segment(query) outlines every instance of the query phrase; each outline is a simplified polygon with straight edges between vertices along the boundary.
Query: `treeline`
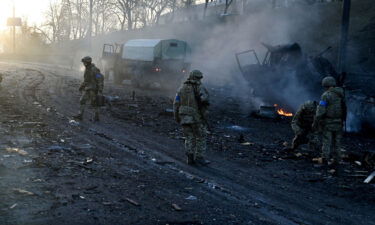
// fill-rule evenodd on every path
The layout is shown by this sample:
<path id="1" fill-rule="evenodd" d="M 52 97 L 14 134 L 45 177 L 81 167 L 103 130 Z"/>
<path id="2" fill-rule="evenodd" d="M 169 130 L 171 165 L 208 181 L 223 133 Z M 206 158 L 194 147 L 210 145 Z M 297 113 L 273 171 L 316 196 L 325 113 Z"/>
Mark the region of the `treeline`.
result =
<path id="1" fill-rule="evenodd" d="M 41 27 L 49 42 L 53 43 L 62 41 L 79 39 L 84 38 L 90 33 L 90 12 L 92 12 L 92 35 L 95 36 L 118 30 L 130 30 L 158 24 L 162 14 L 174 11 L 194 4 L 196 0 L 51 0 L 46 15 L 46 23 Z"/>

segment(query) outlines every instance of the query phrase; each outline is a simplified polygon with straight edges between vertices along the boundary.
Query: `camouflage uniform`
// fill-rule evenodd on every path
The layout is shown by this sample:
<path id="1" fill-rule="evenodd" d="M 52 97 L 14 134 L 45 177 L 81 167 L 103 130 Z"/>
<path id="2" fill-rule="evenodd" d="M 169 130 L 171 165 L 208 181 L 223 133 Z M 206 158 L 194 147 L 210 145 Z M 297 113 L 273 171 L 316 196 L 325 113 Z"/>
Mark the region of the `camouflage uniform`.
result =
<path id="1" fill-rule="evenodd" d="M 327 90 L 323 94 L 319 103 L 316 114 L 314 123 L 314 127 L 320 126 L 322 129 L 323 142 L 322 151 L 322 156 L 324 161 L 328 162 L 332 155 L 335 160 L 334 162 L 337 164 L 341 161 L 341 142 L 343 131 L 343 123 L 346 117 L 346 107 L 343 88 L 339 87 L 335 87 L 337 83 L 333 77 L 327 77 L 323 79 L 323 85 Z"/>
<path id="2" fill-rule="evenodd" d="M 292 128 L 295 133 L 295 137 L 294 137 L 291 149 L 293 150 L 295 149 L 302 144 L 306 144 L 309 143 L 310 147 L 310 149 L 315 149 L 317 144 L 317 141 L 316 134 L 312 128 L 312 125 L 314 121 L 314 117 L 316 112 L 317 107 L 317 103 L 314 101 L 308 101 L 303 104 L 300 107 L 293 118 L 291 126 L 292 126 Z"/>
<path id="3" fill-rule="evenodd" d="M 207 108 L 209 104 L 209 96 L 207 91 L 200 81 L 202 75 L 200 71 L 195 70 L 191 72 L 190 76 L 183 84 L 177 92 L 174 103 L 174 113 L 176 121 L 182 125 L 183 133 L 185 137 L 185 148 L 188 159 L 188 164 L 192 164 L 196 161 L 200 161 L 204 160 L 204 154 L 206 150 L 206 121 L 205 115 L 207 112 Z"/>
<path id="4" fill-rule="evenodd" d="M 89 101 L 92 107 L 94 107 L 95 114 L 94 115 L 94 121 L 98 121 L 99 119 L 99 108 L 96 101 L 97 101 L 97 96 L 102 93 L 104 85 L 103 78 L 103 77 L 100 73 L 100 71 L 95 65 L 91 63 L 91 58 L 90 57 L 86 57 L 81 60 L 85 63 L 85 65 L 84 80 L 79 89 L 79 90 L 83 92 L 83 93 L 80 99 L 80 109 L 79 114 L 75 117 L 78 119 L 82 119 L 85 109 L 86 102 Z M 86 61 L 89 61 L 90 63 L 86 63 Z"/>

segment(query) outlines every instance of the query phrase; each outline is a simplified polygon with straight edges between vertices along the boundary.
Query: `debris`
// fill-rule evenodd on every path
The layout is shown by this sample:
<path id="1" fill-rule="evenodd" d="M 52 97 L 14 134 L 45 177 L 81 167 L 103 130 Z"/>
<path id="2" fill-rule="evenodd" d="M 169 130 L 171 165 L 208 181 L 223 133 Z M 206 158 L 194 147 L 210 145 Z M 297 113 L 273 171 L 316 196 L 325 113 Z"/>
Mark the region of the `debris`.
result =
<path id="1" fill-rule="evenodd" d="M 172 204 L 173 209 L 177 211 L 181 211 L 182 209 L 176 204 Z"/>
<path id="2" fill-rule="evenodd" d="M 108 206 L 113 204 L 110 202 L 102 202 L 103 205 Z"/>
<path id="3" fill-rule="evenodd" d="M 15 208 L 18 204 L 16 203 L 14 204 L 8 208 L 12 209 Z"/>
<path id="4" fill-rule="evenodd" d="M 189 200 L 197 200 L 197 197 L 196 197 L 192 195 L 191 195 L 186 198 L 184 199 Z"/>
<path id="5" fill-rule="evenodd" d="M 257 114 L 256 115 L 260 117 L 274 119 L 278 118 L 278 114 L 277 114 L 275 106 L 260 106 L 260 108 Z"/>
<path id="6" fill-rule="evenodd" d="M 28 160 L 26 159 L 22 162 L 27 163 L 32 163 L 32 160 Z"/>
<path id="7" fill-rule="evenodd" d="M 255 144 L 251 142 L 244 142 L 240 144 L 246 146 L 251 146 Z"/>
<path id="8" fill-rule="evenodd" d="M 93 159 L 91 158 L 87 158 L 86 161 L 86 163 L 92 163 L 93 161 Z"/>
<path id="9" fill-rule="evenodd" d="M 242 127 L 237 125 L 233 125 L 226 128 L 236 131 L 245 131 L 249 129 L 250 128 Z"/>
<path id="10" fill-rule="evenodd" d="M 14 188 L 13 191 L 17 193 L 22 194 L 29 195 L 30 196 L 35 194 L 26 190 Z"/>
<path id="11" fill-rule="evenodd" d="M 356 163 L 359 167 L 360 166 L 363 164 L 359 161 L 355 161 L 355 165 Z"/>
<path id="12" fill-rule="evenodd" d="M 312 161 L 320 164 L 323 164 L 323 158 L 319 157 L 320 158 L 313 158 Z"/>
<path id="13" fill-rule="evenodd" d="M 375 171 L 371 173 L 364 181 L 364 183 L 370 183 L 375 176 Z"/>
<path id="14" fill-rule="evenodd" d="M 81 124 L 75 120 L 71 119 L 73 120 L 69 120 L 69 124 L 73 126 L 78 126 Z"/>
<path id="15" fill-rule="evenodd" d="M 331 169 L 328 171 L 330 174 L 333 174 L 337 171 L 335 169 Z"/>
<path id="16" fill-rule="evenodd" d="M 295 156 L 297 157 L 301 157 L 302 155 L 302 153 L 296 153 Z"/>
<path id="17" fill-rule="evenodd" d="M 125 198 L 125 200 L 132 204 L 136 206 L 140 206 L 141 205 L 137 202 L 129 198 Z"/>
<path id="18" fill-rule="evenodd" d="M 290 146 L 289 145 L 289 143 L 285 141 L 284 143 L 283 141 L 283 146 L 286 147 Z"/>
<path id="19" fill-rule="evenodd" d="M 14 152 L 24 156 L 29 154 L 25 151 L 21 149 L 17 148 L 6 148 L 6 151 L 9 152 Z"/>

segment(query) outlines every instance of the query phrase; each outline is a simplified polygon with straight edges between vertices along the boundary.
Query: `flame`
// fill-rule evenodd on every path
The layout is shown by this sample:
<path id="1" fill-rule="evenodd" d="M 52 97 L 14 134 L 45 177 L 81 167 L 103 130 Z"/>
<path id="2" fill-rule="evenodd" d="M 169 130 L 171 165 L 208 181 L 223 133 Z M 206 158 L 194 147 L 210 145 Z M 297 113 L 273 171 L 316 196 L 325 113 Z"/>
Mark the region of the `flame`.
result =
<path id="1" fill-rule="evenodd" d="M 282 116 L 290 117 L 293 116 L 293 113 L 288 112 L 281 108 L 279 109 L 277 109 L 277 113 Z"/>

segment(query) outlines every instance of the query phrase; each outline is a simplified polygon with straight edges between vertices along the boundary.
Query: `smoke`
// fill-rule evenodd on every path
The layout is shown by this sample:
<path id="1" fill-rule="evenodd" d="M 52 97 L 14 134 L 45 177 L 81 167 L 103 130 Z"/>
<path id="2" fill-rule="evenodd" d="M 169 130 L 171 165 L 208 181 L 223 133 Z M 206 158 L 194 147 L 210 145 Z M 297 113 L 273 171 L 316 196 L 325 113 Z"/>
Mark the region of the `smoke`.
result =
<path id="1" fill-rule="evenodd" d="M 137 30 L 122 32 L 115 32 L 108 35 L 95 37 L 92 42 L 92 50 L 88 50 L 89 45 L 88 40 L 69 41 L 52 46 L 50 53 L 56 57 L 48 57 L 48 63 L 65 64 L 78 69 L 80 65 L 80 59 L 86 55 L 91 55 L 98 66 L 101 67 L 100 60 L 102 49 L 104 43 L 123 43 L 131 39 L 144 38 L 163 39 L 174 38 L 187 41 L 192 46 L 192 69 L 200 69 L 204 74 L 204 82 L 210 87 L 232 87 L 225 89 L 225 95 L 248 101 L 250 96 L 253 100 L 252 104 L 256 107 L 265 103 L 268 96 L 257 96 L 257 93 L 253 93 L 251 88 L 253 84 L 249 84 L 242 76 L 235 59 L 235 53 L 250 49 L 254 49 L 262 61 L 267 50 L 261 45 L 262 42 L 273 45 L 285 44 L 297 42 L 301 45 L 305 53 L 316 53 L 328 46 L 338 41 L 339 17 L 340 3 L 333 3 L 310 5 L 301 4 L 297 5 L 291 5 L 287 8 L 272 9 L 267 1 L 248 1 L 243 15 L 230 15 L 219 17 L 208 17 L 204 20 L 188 21 L 177 23 L 171 23 Z M 296 75 L 292 72 L 286 78 L 277 83 L 270 82 L 262 87 L 272 95 L 278 96 L 281 101 L 272 103 L 284 104 L 296 109 L 298 105 L 309 99 L 311 95 L 297 82 Z M 203 15 L 203 7 L 201 12 L 195 13 Z M 260 77 L 268 74 L 259 74 Z"/>

